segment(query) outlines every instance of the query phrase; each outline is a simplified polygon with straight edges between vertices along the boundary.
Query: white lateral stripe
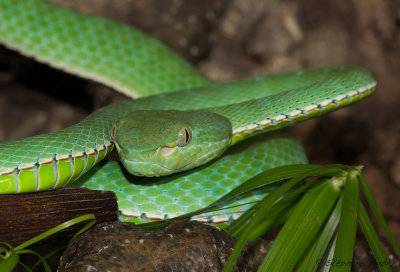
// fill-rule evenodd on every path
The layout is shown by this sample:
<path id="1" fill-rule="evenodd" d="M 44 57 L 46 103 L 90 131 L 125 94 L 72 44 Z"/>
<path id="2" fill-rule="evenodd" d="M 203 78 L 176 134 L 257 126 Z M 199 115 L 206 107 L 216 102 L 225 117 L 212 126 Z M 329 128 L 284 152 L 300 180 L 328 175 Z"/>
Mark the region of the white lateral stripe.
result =
<path id="1" fill-rule="evenodd" d="M 248 126 L 247 125 L 246 130 L 253 130 L 259 127 L 257 126 L 259 125 L 253 124 L 252 124 Z"/>
<path id="2" fill-rule="evenodd" d="M 52 158 L 40 158 L 38 162 L 40 164 L 50 164 L 55 160 Z"/>
<path id="3" fill-rule="evenodd" d="M 145 214 L 145 217 L 151 220 L 162 220 L 163 218 L 162 216 L 155 214 Z"/>
<path id="4" fill-rule="evenodd" d="M 140 213 L 139 212 L 135 212 L 124 210 L 123 211 L 122 209 L 121 214 L 128 217 L 140 217 Z"/>
<path id="5" fill-rule="evenodd" d="M 84 153 L 82 152 L 80 153 L 78 153 L 71 156 L 74 158 L 80 158 L 84 157 Z"/>
<path id="6" fill-rule="evenodd" d="M 264 126 L 269 126 L 267 125 L 271 124 L 271 120 L 269 119 L 265 119 L 266 120 L 262 120 L 260 123 L 259 121 L 259 125 Z"/>
<path id="7" fill-rule="evenodd" d="M 228 215 L 217 215 L 219 216 L 212 217 L 212 222 L 216 224 L 218 224 L 223 223 L 228 221 L 229 219 Z"/>
<path id="8" fill-rule="evenodd" d="M 10 175 L 14 173 L 15 171 L 15 169 L 11 169 L 7 170 L 2 170 L 4 171 L 0 173 L 0 177 L 2 175 Z"/>
<path id="9" fill-rule="evenodd" d="M 279 115 L 274 118 L 273 119 L 278 122 L 282 121 L 286 119 L 286 116 L 284 115 Z"/>
<path id="10" fill-rule="evenodd" d="M 342 95 L 338 95 L 334 100 L 339 101 L 339 102 L 344 100 L 346 97 L 345 95 L 341 94 Z"/>
<path id="11" fill-rule="evenodd" d="M 87 154 L 92 156 L 95 155 L 96 151 L 95 153 L 95 149 L 90 149 L 86 151 L 86 155 Z"/>
<path id="12" fill-rule="evenodd" d="M 233 135 L 241 133 L 242 133 L 247 129 L 244 127 L 240 127 L 236 129 L 232 132 Z"/>
<path id="13" fill-rule="evenodd" d="M 332 102 L 333 101 L 329 99 L 327 100 L 326 100 L 320 103 L 321 106 L 324 107 L 325 107 L 329 106 Z"/>
<path id="14" fill-rule="evenodd" d="M 348 95 L 348 96 L 353 97 L 359 94 L 358 93 L 358 92 L 353 90 L 349 92 Z"/>
<path id="15" fill-rule="evenodd" d="M 319 106 L 315 105 L 310 105 L 306 107 L 303 109 L 307 112 L 309 112 L 314 110 Z"/>
<path id="16" fill-rule="evenodd" d="M 288 114 L 288 115 L 293 118 L 298 116 L 302 113 L 301 112 L 300 110 L 295 110 L 291 112 Z"/>
<path id="17" fill-rule="evenodd" d="M 21 164 L 18 166 L 18 170 L 28 170 L 34 168 L 35 165 L 33 164 Z"/>
<path id="18" fill-rule="evenodd" d="M 70 158 L 70 155 L 58 155 L 57 153 L 56 158 L 57 161 L 63 160 L 66 160 Z"/>

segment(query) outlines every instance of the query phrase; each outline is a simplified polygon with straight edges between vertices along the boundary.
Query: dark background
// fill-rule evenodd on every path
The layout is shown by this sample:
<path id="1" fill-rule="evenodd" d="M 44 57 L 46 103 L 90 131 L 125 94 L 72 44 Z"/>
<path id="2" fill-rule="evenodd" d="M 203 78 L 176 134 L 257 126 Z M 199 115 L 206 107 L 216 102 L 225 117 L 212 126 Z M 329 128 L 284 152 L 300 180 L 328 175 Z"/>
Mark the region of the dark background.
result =
<path id="1" fill-rule="evenodd" d="M 363 165 L 366 179 L 393 231 L 400 235 L 400 124 L 398 120 L 400 116 L 400 0 L 302 0 L 203 0 L 199 1 L 157 0 L 52 0 L 57 3 L 64 4 L 87 13 L 100 15 L 131 24 L 160 39 L 199 68 L 202 72 L 215 81 L 224 81 L 265 74 L 323 66 L 346 64 L 360 65 L 370 70 L 378 82 L 378 91 L 367 99 L 349 108 L 294 126 L 291 130 L 301 139 L 312 163 L 322 164 L 331 163 L 341 163 L 353 165 Z M 103 86 L 74 77 L 52 69 L 0 47 L 0 139 L 13 139 L 56 130 L 75 123 L 100 106 L 125 98 Z"/>

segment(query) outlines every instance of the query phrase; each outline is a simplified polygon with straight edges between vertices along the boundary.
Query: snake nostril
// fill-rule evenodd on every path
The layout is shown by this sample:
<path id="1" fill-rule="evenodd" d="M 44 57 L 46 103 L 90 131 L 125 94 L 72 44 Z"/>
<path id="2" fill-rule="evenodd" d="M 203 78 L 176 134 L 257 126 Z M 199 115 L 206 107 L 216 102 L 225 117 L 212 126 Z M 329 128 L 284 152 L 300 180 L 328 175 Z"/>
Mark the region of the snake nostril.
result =
<path id="1" fill-rule="evenodd" d="M 163 146 L 161 148 L 161 152 L 166 155 L 170 153 L 174 148 L 173 147 Z"/>

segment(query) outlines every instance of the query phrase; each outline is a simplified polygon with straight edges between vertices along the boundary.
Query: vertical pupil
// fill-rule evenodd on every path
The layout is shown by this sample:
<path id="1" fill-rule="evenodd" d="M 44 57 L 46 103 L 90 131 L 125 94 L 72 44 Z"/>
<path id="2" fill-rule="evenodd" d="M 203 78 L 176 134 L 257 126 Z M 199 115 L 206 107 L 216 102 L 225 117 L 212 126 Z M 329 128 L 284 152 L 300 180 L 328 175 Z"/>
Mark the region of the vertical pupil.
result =
<path id="1" fill-rule="evenodd" d="M 187 129 L 185 127 L 185 135 L 186 137 L 185 142 L 187 143 L 189 140 L 189 133 Z"/>

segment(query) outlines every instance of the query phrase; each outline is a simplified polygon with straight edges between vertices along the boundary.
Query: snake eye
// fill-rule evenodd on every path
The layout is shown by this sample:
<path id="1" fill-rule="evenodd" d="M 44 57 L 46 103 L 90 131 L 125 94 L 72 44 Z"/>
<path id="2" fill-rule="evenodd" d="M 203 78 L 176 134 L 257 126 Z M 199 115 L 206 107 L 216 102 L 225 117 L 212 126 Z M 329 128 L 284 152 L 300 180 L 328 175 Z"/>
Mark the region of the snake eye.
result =
<path id="1" fill-rule="evenodd" d="M 192 133 L 189 127 L 183 126 L 185 127 L 182 127 L 178 134 L 178 145 L 182 147 L 185 146 L 190 143 L 190 142 L 192 138 Z"/>
<path id="2" fill-rule="evenodd" d="M 115 122 L 111 129 L 110 135 L 113 141 L 117 140 L 116 139 L 116 135 L 118 124 L 119 123 L 117 120 L 116 124 Z"/>

